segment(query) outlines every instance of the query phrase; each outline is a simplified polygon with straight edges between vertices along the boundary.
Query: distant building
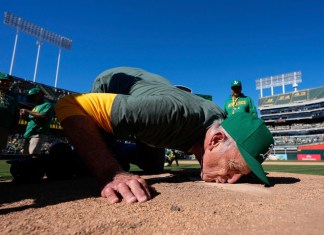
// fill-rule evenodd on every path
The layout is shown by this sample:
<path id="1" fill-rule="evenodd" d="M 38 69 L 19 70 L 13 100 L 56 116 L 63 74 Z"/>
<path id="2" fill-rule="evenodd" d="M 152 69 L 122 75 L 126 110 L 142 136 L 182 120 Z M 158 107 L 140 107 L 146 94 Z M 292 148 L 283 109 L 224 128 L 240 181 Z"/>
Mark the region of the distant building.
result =
<path id="1" fill-rule="evenodd" d="M 324 160 L 324 86 L 316 88 L 301 90 L 277 95 L 273 95 L 259 98 L 258 103 L 258 108 L 260 111 L 260 116 L 265 122 L 272 133 L 275 140 L 275 147 L 273 153 L 279 155 L 277 156 L 280 160 L 280 154 L 286 155 L 286 159 L 309 160 Z M 287 155 L 291 151 L 297 151 L 296 154 L 291 156 Z M 311 148 L 306 146 L 312 146 Z"/>

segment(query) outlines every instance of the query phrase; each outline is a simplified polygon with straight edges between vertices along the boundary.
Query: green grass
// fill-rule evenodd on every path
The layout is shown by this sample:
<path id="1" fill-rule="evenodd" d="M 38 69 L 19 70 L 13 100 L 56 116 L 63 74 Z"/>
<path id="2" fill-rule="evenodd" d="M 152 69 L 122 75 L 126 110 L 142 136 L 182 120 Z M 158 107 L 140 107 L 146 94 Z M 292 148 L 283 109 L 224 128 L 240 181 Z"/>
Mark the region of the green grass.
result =
<path id="1" fill-rule="evenodd" d="M 268 172 L 280 172 L 293 173 L 304 174 L 319 175 L 323 175 L 324 177 L 324 165 L 264 165 L 264 170 Z M 3 180 L 8 180 L 12 179 L 12 177 L 10 173 L 10 166 L 11 165 L 7 164 L 6 160 L 0 160 L 0 181 Z M 174 164 L 170 167 L 165 167 L 166 170 L 187 169 L 189 168 L 192 169 L 199 169 L 201 165 L 197 164 L 181 164 L 181 160 L 179 163 L 179 167 L 178 167 Z M 140 171 L 140 170 L 137 166 L 133 165 L 131 165 L 131 171 Z"/>
<path id="2" fill-rule="evenodd" d="M 263 167 L 265 171 L 272 172 L 277 172 L 296 173 L 301 174 L 320 175 L 324 176 L 324 165 L 264 165 Z"/>
<path id="3" fill-rule="evenodd" d="M 10 166 L 11 165 L 7 164 L 6 160 L 0 160 L 0 180 L 5 180 L 12 179 L 12 177 L 10 173 Z"/>
<path id="4" fill-rule="evenodd" d="M 268 172 L 280 172 L 293 173 L 302 174 L 319 175 L 323 175 L 324 177 L 324 165 L 263 165 L 264 170 Z M 180 168 L 181 169 L 195 168 L 197 169 L 201 168 L 199 164 L 181 164 L 181 162 L 179 162 L 179 167 L 178 167 L 174 164 L 170 167 L 165 167 L 167 170 Z M 132 171 L 136 171 L 141 170 L 136 166 L 132 165 L 131 168 Z M 299 161 L 289 161 L 292 162 L 301 162 Z"/>

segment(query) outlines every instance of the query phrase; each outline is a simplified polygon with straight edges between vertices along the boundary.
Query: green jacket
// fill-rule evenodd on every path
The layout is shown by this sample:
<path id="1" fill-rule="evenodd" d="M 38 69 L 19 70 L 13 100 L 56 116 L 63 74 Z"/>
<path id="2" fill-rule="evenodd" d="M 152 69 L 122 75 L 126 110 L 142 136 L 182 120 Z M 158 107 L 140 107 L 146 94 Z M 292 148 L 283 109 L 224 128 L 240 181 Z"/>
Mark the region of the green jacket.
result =
<path id="1" fill-rule="evenodd" d="M 172 86 L 152 86 L 150 87 L 155 94 L 139 96 L 118 94 L 114 100 L 111 112 L 111 120 L 114 136 L 123 140 L 137 140 L 147 145 L 162 148 L 168 148 L 175 149 L 187 152 L 198 140 L 204 138 L 206 131 L 212 124 L 216 120 L 225 119 L 224 113 L 217 105 L 210 101 L 191 93 L 184 91 Z"/>
<path id="2" fill-rule="evenodd" d="M 236 98 L 231 95 L 228 98 L 224 105 L 224 111 L 227 116 L 230 116 L 234 114 L 235 113 L 245 112 L 250 113 L 253 115 L 258 116 L 257 111 L 252 99 L 250 97 L 246 96 L 242 93 L 239 97 Z"/>
<path id="3" fill-rule="evenodd" d="M 178 89 L 162 76 L 148 72 L 142 69 L 126 67 L 118 67 L 106 71 L 98 76 L 95 81 L 92 88 L 92 92 L 105 93 L 114 93 L 118 94 L 114 101 L 111 113 L 111 120 L 114 134 L 118 139 L 125 140 L 139 141 L 148 145 L 163 148 L 168 148 L 181 150 L 186 152 L 200 139 L 204 137 L 206 131 L 215 120 L 226 118 L 221 108 L 211 101 L 202 98 L 194 94 Z"/>
<path id="4" fill-rule="evenodd" d="M 25 133 L 24 134 L 24 138 L 31 138 L 36 135 L 39 134 L 48 134 L 50 127 L 51 119 L 53 118 L 54 114 L 54 107 L 50 102 L 45 102 L 43 103 L 35 106 L 32 111 L 47 115 L 49 118 L 45 121 L 37 121 L 33 115 L 29 115 L 28 118 L 28 122 Z"/>

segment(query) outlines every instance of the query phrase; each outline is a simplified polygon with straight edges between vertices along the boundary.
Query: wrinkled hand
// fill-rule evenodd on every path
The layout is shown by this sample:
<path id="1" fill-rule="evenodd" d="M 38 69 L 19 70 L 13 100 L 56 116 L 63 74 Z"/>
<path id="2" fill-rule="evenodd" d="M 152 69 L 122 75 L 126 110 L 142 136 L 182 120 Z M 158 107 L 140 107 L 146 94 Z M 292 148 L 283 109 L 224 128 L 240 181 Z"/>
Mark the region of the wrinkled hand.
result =
<path id="1" fill-rule="evenodd" d="M 149 187 L 144 179 L 137 175 L 130 174 L 130 173 L 123 172 L 115 175 L 115 176 L 111 182 L 104 186 L 101 192 L 101 197 L 106 197 L 110 203 L 116 203 L 121 201 L 119 194 L 125 200 L 129 203 L 140 202 L 144 202 L 152 198 L 150 192 Z"/>

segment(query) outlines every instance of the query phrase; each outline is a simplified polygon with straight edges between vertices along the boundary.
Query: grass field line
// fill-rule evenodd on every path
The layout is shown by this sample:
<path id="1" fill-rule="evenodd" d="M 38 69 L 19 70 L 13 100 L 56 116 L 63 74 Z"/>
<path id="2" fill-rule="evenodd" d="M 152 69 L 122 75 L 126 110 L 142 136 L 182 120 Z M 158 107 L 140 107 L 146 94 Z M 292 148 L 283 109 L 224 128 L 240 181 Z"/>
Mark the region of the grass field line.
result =
<path id="1" fill-rule="evenodd" d="M 324 161 L 294 161 L 278 160 L 276 161 L 266 161 L 262 164 L 265 165 L 324 165 Z M 179 164 L 199 164 L 197 160 L 179 160 Z M 172 163 L 175 164 L 175 162 Z"/>

